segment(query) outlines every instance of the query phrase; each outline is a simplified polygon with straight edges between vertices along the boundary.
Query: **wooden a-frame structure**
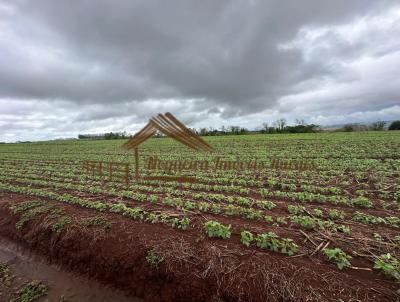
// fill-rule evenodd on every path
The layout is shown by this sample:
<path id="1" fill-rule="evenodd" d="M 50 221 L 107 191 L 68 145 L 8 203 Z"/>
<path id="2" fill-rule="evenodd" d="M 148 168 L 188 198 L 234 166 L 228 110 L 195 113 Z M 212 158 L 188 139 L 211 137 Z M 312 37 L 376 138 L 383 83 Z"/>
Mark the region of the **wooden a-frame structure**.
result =
<path id="1" fill-rule="evenodd" d="M 208 143 L 194 133 L 189 129 L 175 117 L 170 113 L 168 112 L 164 114 L 159 114 L 155 117 L 151 118 L 146 126 L 139 131 L 121 147 L 125 150 L 134 150 L 135 160 L 135 175 L 137 179 L 140 177 L 139 172 L 139 157 L 138 146 L 152 136 L 158 131 L 169 137 L 170 137 L 176 140 L 190 148 L 197 151 L 212 151 L 213 149 Z"/>

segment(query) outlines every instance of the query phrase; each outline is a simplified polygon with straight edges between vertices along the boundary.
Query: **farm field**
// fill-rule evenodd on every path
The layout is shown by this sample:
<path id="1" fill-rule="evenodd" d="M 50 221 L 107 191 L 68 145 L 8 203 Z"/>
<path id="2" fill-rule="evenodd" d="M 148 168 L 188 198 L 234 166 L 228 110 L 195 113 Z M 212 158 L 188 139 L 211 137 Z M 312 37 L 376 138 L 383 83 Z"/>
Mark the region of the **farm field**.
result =
<path id="1" fill-rule="evenodd" d="M 77 140 L 11 144 L 0 144 L 0 237 L 19 243 L 25 249 L 41 255 L 65 269 L 85 275 L 147 301 L 281 301 L 400 301 L 400 131 L 373 132 L 296 134 L 219 136 L 203 138 L 214 148 L 214 152 L 195 152 L 169 138 L 152 138 L 139 146 L 140 176 L 157 176 L 170 174 L 166 171 L 147 169 L 146 162 L 150 156 L 166 161 L 191 160 L 212 162 L 217 158 L 223 160 L 264 163 L 265 169 L 253 169 L 184 171 L 182 175 L 194 178 L 196 182 L 187 182 L 135 179 L 134 155 L 119 148 L 126 140 Z M 84 163 L 88 160 L 94 161 L 130 163 L 129 185 L 116 172 L 111 179 L 105 168 L 102 175 L 86 172 Z M 312 168 L 304 170 L 286 167 L 270 167 L 273 160 L 288 163 L 292 161 L 307 163 Z"/>

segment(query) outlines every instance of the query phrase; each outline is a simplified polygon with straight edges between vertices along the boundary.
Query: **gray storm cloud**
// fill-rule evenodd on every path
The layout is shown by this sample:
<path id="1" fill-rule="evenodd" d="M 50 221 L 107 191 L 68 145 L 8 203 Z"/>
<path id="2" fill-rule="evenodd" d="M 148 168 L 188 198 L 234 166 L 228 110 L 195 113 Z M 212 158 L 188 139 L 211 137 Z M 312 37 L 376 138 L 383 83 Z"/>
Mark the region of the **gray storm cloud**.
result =
<path id="1" fill-rule="evenodd" d="M 396 75 L 400 64 L 400 6 L 394 1 L 342 0 L 338 1 L 136 1 L 0 1 L 0 140 L 13 140 L 26 137 L 23 130 L 30 130 L 33 139 L 43 139 L 58 136 L 73 136 L 80 132 L 116 130 L 134 130 L 151 115 L 159 112 L 172 111 L 193 126 L 209 124 L 215 127 L 235 123 L 253 127 L 258 123 L 282 116 L 291 119 L 298 117 L 317 122 L 334 123 L 339 121 L 335 115 L 356 120 L 373 119 L 373 111 L 381 118 L 394 118 L 399 114 L 400 96 L 399 81 Z M 65 119 L 64 127 L 58 127 L 55 120 Z"/>

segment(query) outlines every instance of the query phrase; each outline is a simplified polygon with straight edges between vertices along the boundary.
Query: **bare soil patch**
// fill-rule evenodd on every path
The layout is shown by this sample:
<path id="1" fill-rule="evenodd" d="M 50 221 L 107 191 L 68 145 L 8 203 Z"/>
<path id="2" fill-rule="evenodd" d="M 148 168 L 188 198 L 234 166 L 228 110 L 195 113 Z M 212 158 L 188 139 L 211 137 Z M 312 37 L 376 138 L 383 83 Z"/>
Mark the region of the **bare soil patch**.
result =
<path id="1" fill-rule="evenodd" d="M 0 236 L 16 243 L 24 249 L 42 256 L 50 263 L 60 265 L 64 270 L 74 272 L 94 278 L 104 284 L 123 290 L 128 294 L 149 301 L 337 301 L 341 299 L 345 301 L 395 301 L 400 297 L 395 293 L 399 286 L 395 282 L 387 281 L 368 271 L 347 270 L 338 271 L 336 267 L 315 257 L 288 257 L 271 252 L 246 248 L 236 240 L 222 240 L 205 238 L 202 234 L 199 224 L 191 229 L 183 232 L 164 225 L 139 222 L 110 213 L 101 214 L 112 226 L 108 229 L 100 226 L 86 226 L 81 222 L 100 214 L 93 210 L 85 209 L 48 200 L 64 210 L 73 221 L 60 232 L 53 232 L 51 219 L 44 214 L 35 217 L 19 230 L 14 227 L 19 217 L 10 212 L 9 207 L 20 202 L 35 199 L 19 194 L 0 194 Z M 147 260 L 150 250 L 164 259 L 155 267 Z M 235 224 L 235 220 L 227 217 L 222 222 Z"/>

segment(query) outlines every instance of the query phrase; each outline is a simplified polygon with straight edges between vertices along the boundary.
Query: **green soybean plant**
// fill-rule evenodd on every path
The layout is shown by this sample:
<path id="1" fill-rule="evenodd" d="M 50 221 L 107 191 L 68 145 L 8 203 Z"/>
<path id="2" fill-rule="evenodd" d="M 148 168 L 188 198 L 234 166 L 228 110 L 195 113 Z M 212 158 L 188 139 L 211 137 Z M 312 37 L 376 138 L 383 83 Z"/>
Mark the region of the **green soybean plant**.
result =
<path id="1" fill-rule="evenodd" d="M 249 247 L 252 242 L 254 239 L 254 237 L 252 233 L 248 231 L 244 230 L 243 230 L 240 235 L 241 235 L 241 243 L 248 247 Z"/>
<path id="2" fill-rule="evenodd" d="M 341 270 L 344 268 L 350 267 L 351 265 L 350 261 L 349 261 L 352 257 L 348 255 L 343 251 L 339 248 L 335 248 L 331 249 L 330 248 L 326 248 L 322 251 L 328 259 L 336 263 L 337 267 Z"/>
<path id="3" fill-rule="evenodd" d="M 362 207 L 371 208 L 373 204 L 372 203 L 368 198 L 361 196 L 359 196 L 351 201 L 352 204 L 358 206 Z"/>
<path id="4" fill-rule="evenodd" d="M 345 213 L 343 211 L 335 209 L 330 209 L 328 213 L 329 218 L 334 219 L 332 220 L 343 219 L 345 218 Z"/>
<path id="5" fill-rule="evenodd" d="M 280 243 L 279 236 L 273 232 L 267 232 L 269 233 L 262 234 L 258 234 L 256 238 L 255 239 L 257 243 L 257 246 L 264 249 L 268 249 L 277 252 L 279 251 L 281 245 Z"/>
<path id="6" fill-rule="evenodd" d="M 374 264 L 374 268 L 383 272 L 386 276 L 391 277 L 397 280 L 400 280 L 400 260 L 398 259 L 394 256 L 389 253 L 382 255 L 375 260 Z"/>
<path id="7" fill-rule="evenodd" d="M 216 238 L 220 238 L 225 239 L 230 238 L 231 234 L 231 225 L 227 226 L 224 225 L 216 221 L 210 221 L 206 222 L 203 227 L 209 237 L 211 238 L 215 237 Z"/>
<path id="8" fill-rule="evenodd" d="M 297 253 L 298 249 L 298 245 L 294 243 L 293 239 L 285 238 L 284 237 L 281 241 L 281 245 L 280 249 L 281 253 L 291 256 Z"/>

